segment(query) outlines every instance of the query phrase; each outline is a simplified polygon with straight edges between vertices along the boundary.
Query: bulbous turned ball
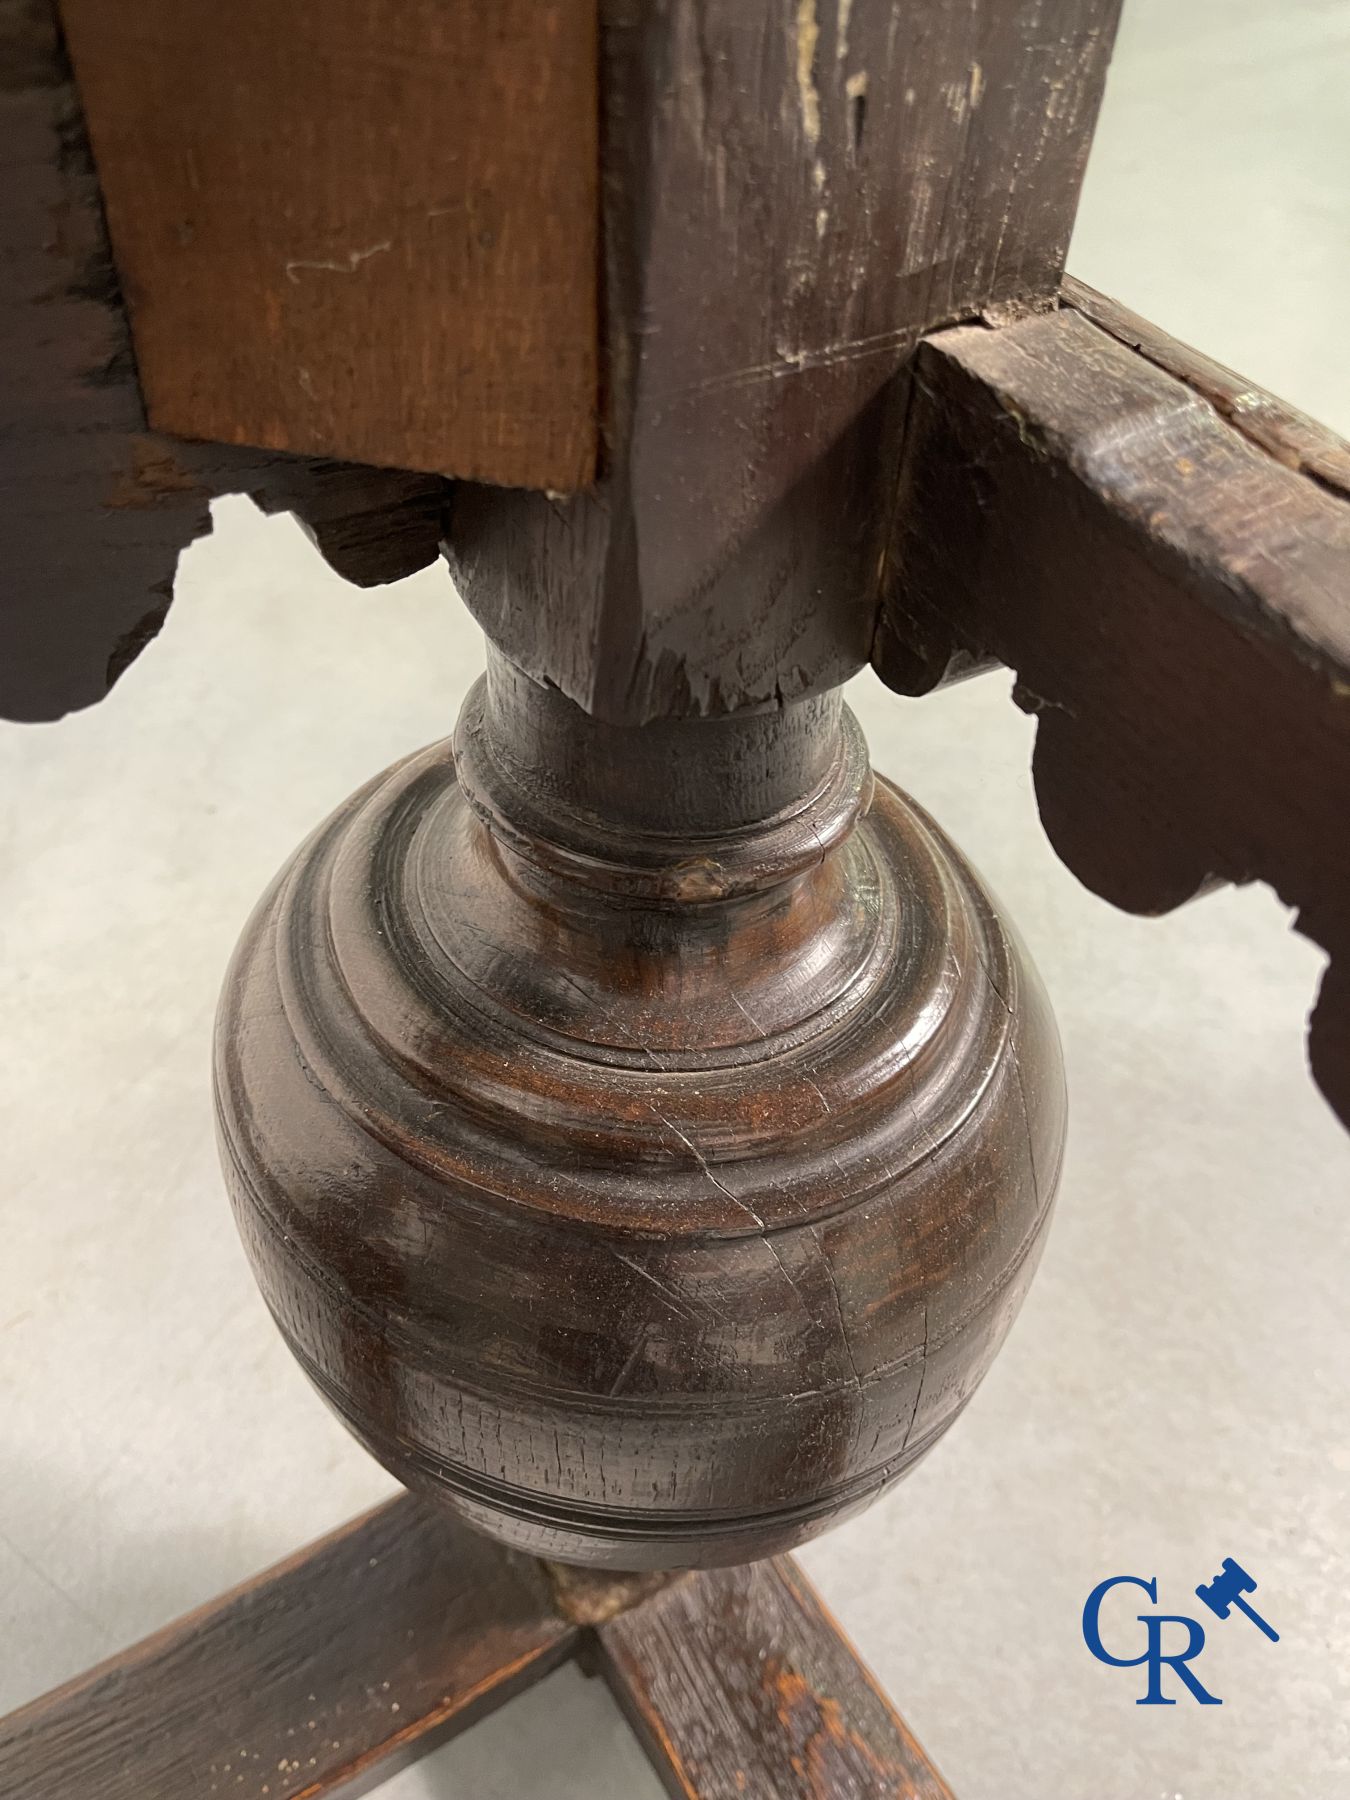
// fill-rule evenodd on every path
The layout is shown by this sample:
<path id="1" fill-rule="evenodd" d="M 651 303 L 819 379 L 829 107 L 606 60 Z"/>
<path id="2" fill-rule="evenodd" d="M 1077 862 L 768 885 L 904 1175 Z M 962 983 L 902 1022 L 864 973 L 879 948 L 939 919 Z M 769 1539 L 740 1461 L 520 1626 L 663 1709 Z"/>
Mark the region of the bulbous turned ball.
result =
<path id="1" fill-rule="evenodd" d="M 303 846 L 258 905 L 228 976 L 217 1025 L 217 1094 L 222 1155 L 241 1232 L 267 1303 L 306 1374 L 356 1435 L 399 1478 L 512 1545 L 558 1559 L 636 1569 L 746 1561 L 791 1547 L 871 1501 L 920 1458 L 963 1408 L 1012 1323 L 1037 1261 L 1062 1161 L 1063 1080 L 1055 1029 L 1036 976 L 969 866 L 922 810 L 869 772 L 861 734 L 835 694 L 770 713 L 619 729 L 595 722 L 494 655 L 455 737 L 398 765 L 346 802 Z"/>

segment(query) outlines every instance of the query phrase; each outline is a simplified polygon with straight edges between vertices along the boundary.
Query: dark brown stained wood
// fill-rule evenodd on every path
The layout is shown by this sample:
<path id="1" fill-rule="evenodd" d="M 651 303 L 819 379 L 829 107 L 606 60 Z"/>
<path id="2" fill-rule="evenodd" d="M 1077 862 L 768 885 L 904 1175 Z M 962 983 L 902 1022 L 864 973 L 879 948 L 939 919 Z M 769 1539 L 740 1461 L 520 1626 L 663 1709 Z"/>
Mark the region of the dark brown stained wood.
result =
<path id="1" fill-rule="evenodd" d="M 208 466 L 218 490 L 244 490 L 264 513 L 292 512 L 331 567 L 346 580 L 360 587 L 382 585 L 400 579 L 436 562 L 449 483 L 437 476 L 313 458 L 228 451 L 188 445 L 196 466 Z"/>
<path id="2" fill-rule="evenodd" d="M 246 490 L 268 511 L 295 510 L 338 571 L 362 586 L 395 579 L 436 559 L 445 484 L 440 478 L 177 441 L 146 427 L 130 343 L 76 98 L 49 0 L 0 0 L 0 406 L 4 420 L 0 455 L 0 716 L 23 720 L 51 719 L 99 700 L 159 628 L 167 612 L 179 551 L 210 528 L 209 500 L 222 492 Z"/>
<path id="3" fill-rule="evenodd" d="M 599 1665 L 672 1793 L 710 1800 L 751 1795 L 782 1800 L 950 1800 L 950 1794 L 796 1566 L 789 1559 L 702 1576 L 604 1578 L 577 1570 L 544 1570 L 401 1496 L 0 1722 L 0 1800 L 354 1800 L 578 1653 Z M 565 1578 L 563 1617 L 550 1608 L 551 1581 Z"/>
<path id="4" fill-rule="evenodd" d="M 51 7 L 42 0 L 0 0 L 0 417 L 0 713 L 15 719 L 47 719 L 102 697 L 118 671 L 163 621 L 180 548 L 209 527 L 208 492 L 145 428 L 123 317 L 106 253 L 98 196 Z"/>
<path id="5" fill-rule="evenodd" d="M 152 425 L 185 436 L 551 489 L 574 489 L 592 476 L 597 426 L 595 0 L 498 0 L 489 7 L 424 0 L 63 0 L 62 12 L 96 157 Z"/>
<path id="6" fill-rule="evenodd" d="M 952 1800 L 949 1789 L 847 1642 L 795 1562 L 786 1558 L 707 1574 L 674 1585 L 639 1607 L 598 1628 L 601 1670 L 670 1793 L 679 1800 L 897 1800 Z"/>
<path id="7" fill-rule="evenodd" d="M 553 1613 L 541 1571 L 404 1496 L 315 1543 L 284 1563 L 0 1722 L 0 1800 L 284 1800 L 360 1794 L 534 1682 L 573 1653 L 578 1634 Z"/>
<path id="8" fill-rule="evenodd" d="M 607 0 L 601 6 L 607 417 L 606 474 L 597 491 L 568 501 L 461 486 L 449 532 L 452 565 L 470 606 L 507 655 L 602 717 L 618 723 L 768 703 L 842 681 L 868 657 L 907 398 L 903 372 L 920 333 L 981 311 L 1005 317 L 1054 301 L 1116 19 L 1118 0 L 807 0 L 770 6 L 711 0 L 683 5 Z"/>
<path id="9" fill-rule="evenodd" d="M 1336 492 L 1350 496 L 1350 444 L 1326 426 L 1275 397 L 1204 354 L 1176 340 L 1118 302 L 1069 276 L 1061 288 L 1064 302 L 1155 365 L 1183 381 L 1210 402 L 1233 426 L 1287 466 L 1305 472 Z"/>
<path id="10" fill-rule="evenodd" d="M 1058 1043 L 1040 982 L 966 862 L 920 809 L 870 772 L 859 728 L 834 693 L 774 710 L 629 727 L 607 726 L 489 651 L 488 674 L 467 697 L 453 744 L 433 745 L 368 783 L 303 844 L 252 917 L 224 985 L 216 1026 L 216 1098 L 222 1163 L 246 1253 L 284 1338 L 336 1414 L 400 1480 L 514 1546 L 552 1559 L 628 1571 L 714 1566 L 789 1549 L 877 1499 L 954 1423 L 998 1351 L 1031 1282 L 1050 1221 L 1064 1140 L 1064 1090 Z"/>
<path id="11" fill-rule="evenodd" d="M 1350 1124 L 1350 512 L 1346 446 L 1274 400 L 1098 297 L 1075 288 L 1076 307 L 993 331 L 973 326 L 937 335 L 922 348 L 878 669 L 900 691 L 919 692 L 992 656 L 1016 669 L 1018 702 L 1039 717 L 1033 770 L 1043 822 L 1059 854 L 1093 891 L 1134 912 L 1164 912 L 1216 881 L 1266 880 L 1297 911 L 1296 926 L 1331 953 L 1310 1031 L 1314 1077 L 1343 1120 Z"/>

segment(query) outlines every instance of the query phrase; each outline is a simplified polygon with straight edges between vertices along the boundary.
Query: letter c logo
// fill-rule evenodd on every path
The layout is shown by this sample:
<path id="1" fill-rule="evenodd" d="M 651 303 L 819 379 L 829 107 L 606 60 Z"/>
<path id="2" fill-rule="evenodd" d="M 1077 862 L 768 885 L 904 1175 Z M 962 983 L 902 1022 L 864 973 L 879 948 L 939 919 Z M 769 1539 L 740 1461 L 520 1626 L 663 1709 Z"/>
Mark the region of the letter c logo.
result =
<path id="1" fill-rule="evenodd" d="M 1113 1588 L 1120 1585 L 1134 1585 L 1146 1592 L 1152 1604 L 1157 1604 L 1157 1578 L 1147 1580 L 1129 1576 L 1119 1576 L 1103 1580 L 1092 1591 L 1084 1605 L 1082 1620 L 1082 1632 L 1085 1643 L 1091 1654 L 1103 1663 L 1118 1667 L 1137 1666 L 1149 1659 L 1150 1651 L 1147 1645 L 1143 1653 L 1133 1658 L 1120 1658 L 1108 1652 L 1102 1642 L 1100 1631 L 1100 1611 L 1105 1595 Z"/>

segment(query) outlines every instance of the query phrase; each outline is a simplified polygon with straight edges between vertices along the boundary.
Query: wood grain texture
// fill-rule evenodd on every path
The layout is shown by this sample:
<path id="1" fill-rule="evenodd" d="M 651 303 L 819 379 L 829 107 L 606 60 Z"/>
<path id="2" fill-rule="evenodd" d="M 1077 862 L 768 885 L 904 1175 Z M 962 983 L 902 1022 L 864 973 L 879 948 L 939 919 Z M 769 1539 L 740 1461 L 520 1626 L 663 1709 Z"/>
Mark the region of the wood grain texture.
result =
<path id="1" fill-rule="evenodd" d="M 553 1613 L 541 1572 L 405 1496 L 356 1521 L 0 1723 L 0 1800 L 291 1800 L 360 1794 L 541 1677 L 573 1653 L 578 1634 Z"/>
<path id="2" fill-rule="evenodd" d="M 950 1794 L 795 1565 L 786 1560 L 707 1576 L 610 1577 L 542 1566 L 500 1550 L 403 1495 L 0 1722 L 0 1800 L 354 1800 L 575 1655 L 601 1668 L 672 1792 L 705 1800 L 760 1795 L 780 1800 L 950 1800 Z"/>
<path id="3" fill-rule="evenodd" d="M 1189 385 L 1238 430 L 1286 466 L 1304 472 L 1339 494 L 1350 496 L 1350 445 L 1332 430 L 1199 351 L 1181 343 L 1123 305 L 1070 276 L 1065 278 L 1061 295 L 1066 304 L 1149 361 Z"/>
<path id="4" fill-rule="evenodd" d="M 95 183 L 52 8 L 41 0 L 0 0 L 0 403 L 6 427 L 0 441 L 0 579 L 4 597 L 0 673 L 0 714 L 17 719 L 47 719 L 103 696 L 116 674 L 157 629 L 166 611 L 179 550 L 209 526 L 208 492 L 164 445 L 146 434 L 128 338 L 107 253 Z"/>
<path id="5" fill-rule="evenodd" d="M 455 735 L 378 777 L 319 828 L 273 884 L 241 940 L 217 1014 L 216 1085 L 221 1158 L 242 1238 L 268 1305 L 299 1361 L 336 1413 L 400 1480 L 517 1547 L 563 1561 L 633 1570 L 722 1564 L 789 1548 L 872 1502 L 953 1424 L 997 1352 L 1032 1279 L 1051 1215 L 1065 1132 L 1063 1079 L 1054 1027 L 1038 980 L 970 868 L 922 810 L 869 772 L 862 736 L 834 693 L 767 712 L 621 728 L 599 722 L 492 653 Z"/>
<path id="6" fill-rule="evenodd" d="M 1113 34 L 1118 0 L 860 0 L 748 6 L 741 0 L 606 0 L 602 6 L 603 218 L 607 410 L 604 478 L 595 491 L 565 502 L 465 485 L 456 491 L 448 552 L 462 592 L 488 632 L 516 663 L 613 723 L 766 704 L 842 681 L 867 659 L 908 398 L 904 372 L 920 333 L 983 310 L 1002 316 L 1053 303 Z"/>
<path id="7" fill-rule="evenodd" d="M 225 451 L 208 446 L 190 446 L 193 467 L 208 469 L 216 491 L 244 491 L 264 513 L 292 512 L 330 566 L 346 580 L 362 588 L 397 581 L 437 561 L 449 484 L 440 477 L 318 458 Z"/>
<path id="8" fill-rule="evenodd" d="M 783 1559 L 700 1576 L 674 1585 L 633 1611 L 601 1626 L 597 1634 L 602 1672 L 669 1791 L 678 1800 L 895 1800 L 952 1800 L 949 1789 L 841 1633 L 795 1562 Z"/>
<path id="9" fill-rule="evenodd" d="M 968 327 L 936 336 L 923 348 L 885 622 L 876 647 L 879 672 L 903 692 L 918 692 L 991 656 L 1017 670 L 1017 700 L 1039 718 L 1033 769 L 1042 817 L 1056 850 L 1091 889 L 1132 912 L 1163 912 L 1218 881 L 1266 880 L 1296 912 L 1297 927 L 1331 953 L 1310 1031 L 1313 1074 L 1339 1115 L 1350 1124 L 1350 556 L 1347 447 L 1241 380 L 1096 298 L 1089 303 L 1108 331 L 1074 308 L 995 331 Z"/>
<path id="10" fill-rule="evenodd" d="M 528 486 L 572 490 L 593 474 L 597 430 L 596 0 L 499 0 L 489 8 L 421 0 L 242 0 L 62 0 L 62 10 L 94 149 L 152 425 L 179 435 Z"/>
<path id="11" fill-rule="evenodd" d="M 0 342 L 0 397 L 6 422 L 0 445 L 0 596 L 0 717 L 49 720 L 100 700 L 164 622 L 181 549 L 210 528 L 209 500 L 226 491 L 248 491 L 267 511 L 294 510 L 339 572 L 362 585 L 390 581 L 436 560 L 445 485 L 441 478 L 185 442 L 148 429 L 125 319 L 80 113 L 50 0 L 0 0 Z"/>

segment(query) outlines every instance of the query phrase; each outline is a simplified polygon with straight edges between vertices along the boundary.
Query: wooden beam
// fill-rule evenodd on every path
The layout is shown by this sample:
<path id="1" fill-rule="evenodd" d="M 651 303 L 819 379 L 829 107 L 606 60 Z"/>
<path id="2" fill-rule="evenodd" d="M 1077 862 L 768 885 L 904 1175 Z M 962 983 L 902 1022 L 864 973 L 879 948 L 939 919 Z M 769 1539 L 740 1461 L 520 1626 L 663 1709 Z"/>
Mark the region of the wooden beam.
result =
<path id="1" fill-rule="evenodd" d="M 1297 913 L 1297 927 L 1331 953 L 1309 1037 L 1313 1074 L 1343 1120 L 1350 1122 L 1350 446 L 1269 396 L 1090 291 L 1074 285 L 1064 310 L 994 330 L 973 326 L 935 335 L 922 349 L 875 664 L 900 692 L 919 693 L 993 658 L 1017 670 L 1016 699 L 1039 718 L 1033 769 L 1043 822 L 1059 854 L 1091 889 L 1131 912 L 1163 912 L 1218 881 L 1266 880 Z"/>
<path id="2" fill-rule="evenodd" d="M 353 1800 L 576 1655 L 601 1668 L 673 1793 L 711 1800 L 773 1795 L 776 1800 L 952 1800 L 948 1790 L 791 1559 L 699 1575 L 616 1575 L 539 1563 L 509 1552 L 404 1494 L 0 1722 L 0 1800 L 190 1800 Z"/>
<path id="3" fill-rule="evenodd" d="M 1064 303 L 1150 362 L 1173 375 L 1202 396 L 1243 435 L 1269 452 L 1275 461 L 1304 472 L 1337 493 L 1350 497 L 1350 444 L 1326 427 L 1195 349 L 1176 340 L 1118 302 L 1069 276 L 1061 286 Z"/>
<path id="4" fill-rule="evenodd" d="M 678 1800 L 742 1800 L 762 1796 L 790 1800 L 951 1800 L 951 1793 L 791 1558 L 711 1572 L 676 1584 L 598 1629 L 599 1661 L 605 1677 L 668 1790 Z"/>
<path id="5" fill-rule="evenodd" d="M 579 1633 L 554 1612 L 541 1570 L 404 1496 L 361 1518 L 80 1678 L 0 1721 L 0 1800 L 148 1800 L 152 1796 L 232 1800 L 311 1800 L 363 1792 L 529 1686 L 574 1653 Z"/>
<path id="6" fill-rule="evenodd" d="M 595 0 L 498 0 L 489 8 L 423 0 L 181 0 L 62 0 L 61 9 L 91 135 L 151 425 L 178 435 L 534 487 L 571 490 L 591 479 L 597 444 L 597 125 Z"/>
<path id="7" fill-rule="evenodd" d="M 14 719 L 44 719 L 100 697 L 165 615 L 179 549 L 209 527 L 208 496 L 200 484 L 164 460 L 146 432 L 125 325 L 109 269 L 97 191 L 52 7 L 5 0 L 0 5 L 0 60 L 7 71 L 0 100 L 0 392 L 6 429 L 0 441 L 0 578 L 4 601 L 0 667 L 0 713 Z"/>
<path id="8" fill-rule="evenodd" d="M 9 74 L 0 96 L 0 394 L 6 428 L 0 443 L 0 597 L 0 717 L 45 721 L 100 700 L 164 622 L 181 549 L 210 528 L 209 501 L 224 491 L 248 491 L 266 511 L 295 510 L 339 573 L 363 586 L 393 580 L 436 560 L 445 485 L 441 478 L 191 443 L 150 430 L 146 421 L 79 107 L 50 0 L 0 0 L 0 58 Z"/>
<path id="9" fill-rule="evenodd" d="M 904 372 L 921 333 L 988 309 L 1004 317 L 1054 303 L 1116 21 L 1119 0 L 862 0 L 750 6 L 742 0 L 695 0 L 680 8 L 602 0 L 603 225 L 608 406 L 605 477 L 596 491 L 567 502 L 465 486 L 455 494 L 450 551 L 460 589 L 490 636 L 518 664 L 613 723 L 763 704 L 842 681 L 867 660 L 908 399 Z"/>

